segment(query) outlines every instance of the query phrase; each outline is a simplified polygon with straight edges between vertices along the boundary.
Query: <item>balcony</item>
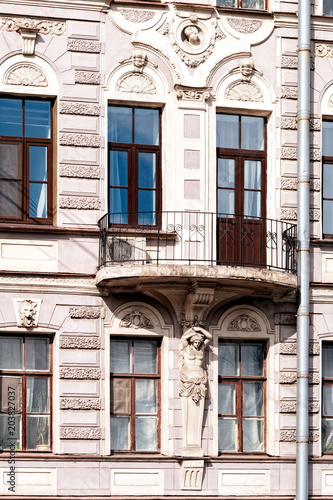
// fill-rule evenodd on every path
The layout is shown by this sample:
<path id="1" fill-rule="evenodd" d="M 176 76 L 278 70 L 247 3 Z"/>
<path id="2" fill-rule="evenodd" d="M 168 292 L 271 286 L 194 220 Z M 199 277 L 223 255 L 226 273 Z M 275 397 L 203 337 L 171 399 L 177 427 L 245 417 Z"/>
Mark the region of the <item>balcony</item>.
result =
<path id="1" fill-rule="evenodd" d="M 168 283 L 185 283 L 192 280 L 208 283 L 213 282 L 225 285 L 234 284 L 249 286 L 249 282 L 257 283 L 257 287 L 274 288 L 296 288 L 296 226 L 282 221 L 239 215 L 222 214 L 203 212 L 138 212 L 130 213 L 107 214 L 99 220 L 100 236 L 100 247 L 99 268 L 96 279 L 98 286 L 108 286 L 124 288 L 147 284 Z"/>

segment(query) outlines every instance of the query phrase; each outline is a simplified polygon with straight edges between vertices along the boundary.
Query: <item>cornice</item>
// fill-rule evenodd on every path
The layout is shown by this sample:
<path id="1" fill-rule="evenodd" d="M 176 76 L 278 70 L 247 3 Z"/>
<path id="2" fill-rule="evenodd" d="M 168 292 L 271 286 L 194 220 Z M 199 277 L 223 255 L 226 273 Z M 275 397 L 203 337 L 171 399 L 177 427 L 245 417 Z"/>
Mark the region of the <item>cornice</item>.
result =
<path id="1" fill-rule="evenodd" d="M 49 7 L 64 8 L 68 9 L 71 8 L 83 10 L 105 11 L 110 7 L 111 0 L 21 0 L 17 1 L 9 0 L 2 0 L 3 4 L 15 5 L 19 4 L 20 6 L 25 5 L 40 7 Z"/>

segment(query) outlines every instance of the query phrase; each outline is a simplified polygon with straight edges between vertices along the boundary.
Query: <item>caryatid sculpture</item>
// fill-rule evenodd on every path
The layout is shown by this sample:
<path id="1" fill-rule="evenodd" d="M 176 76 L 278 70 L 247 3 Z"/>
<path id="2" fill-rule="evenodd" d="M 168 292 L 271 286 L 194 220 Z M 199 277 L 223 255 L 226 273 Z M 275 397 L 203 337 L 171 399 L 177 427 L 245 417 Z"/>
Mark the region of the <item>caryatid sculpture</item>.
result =
<path id="1" fill-rule="evenodd" d="M 203 452 L 201 446 L 201 437 L 205 395 L 207 387 L 207 372 L 205 362 L 205 350 L 211 340 L 212 336 L 209 332 L 200 327 L 192 327 L 185 331 L 181 339 L 180 346 L 180 365 L 179 388 L 179 393 L 183 400 L 183 421 L 184 437 L 183 456 L 203 456 Z"/>

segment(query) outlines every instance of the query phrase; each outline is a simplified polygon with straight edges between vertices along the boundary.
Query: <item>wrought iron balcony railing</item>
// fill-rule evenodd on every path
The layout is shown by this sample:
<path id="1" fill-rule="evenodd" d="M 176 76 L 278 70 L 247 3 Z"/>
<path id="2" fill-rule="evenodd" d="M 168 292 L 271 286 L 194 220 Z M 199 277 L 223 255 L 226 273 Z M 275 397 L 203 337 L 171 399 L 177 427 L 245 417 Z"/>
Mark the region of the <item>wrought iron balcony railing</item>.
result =
<path id="1" fill-rule="evenodd" d="M 100 234 L 100 267 L 124 264 L 170 264 L 247 266 L 282 270 L 296 274 L 296 225 L 281 221 L 241 215 L 201 212 L 184 212 L 146 212 L 107 214 L 99 220 Z"/>

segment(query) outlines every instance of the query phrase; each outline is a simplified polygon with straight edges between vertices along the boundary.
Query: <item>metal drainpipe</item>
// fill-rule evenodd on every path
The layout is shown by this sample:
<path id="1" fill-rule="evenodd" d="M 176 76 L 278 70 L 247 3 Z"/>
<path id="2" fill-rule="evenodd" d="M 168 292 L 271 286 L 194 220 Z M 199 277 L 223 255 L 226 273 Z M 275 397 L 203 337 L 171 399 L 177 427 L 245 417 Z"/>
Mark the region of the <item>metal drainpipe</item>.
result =
<path id="1" fill-rule="evenodd" d="M 309 366 L 309 262 L 310 258 L 309 203 L 309 149 L 310 86 L 310 0 L 299 0 L 298 27 L 298 159 L 298 297 L 297 324 L 297 419 L 296 442 L 296 500 L 308 500 L 308 442 L 309 438 L 308 423 L 308 388 Z"/>

